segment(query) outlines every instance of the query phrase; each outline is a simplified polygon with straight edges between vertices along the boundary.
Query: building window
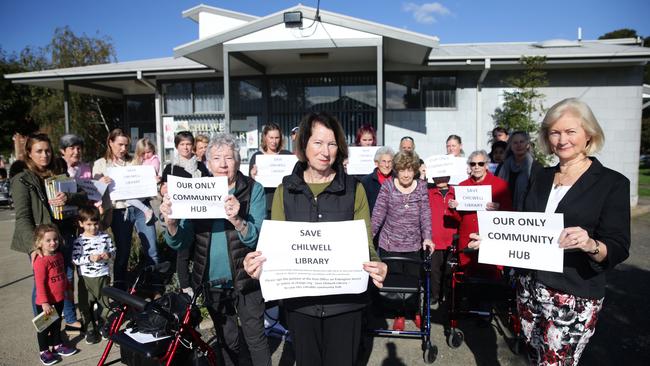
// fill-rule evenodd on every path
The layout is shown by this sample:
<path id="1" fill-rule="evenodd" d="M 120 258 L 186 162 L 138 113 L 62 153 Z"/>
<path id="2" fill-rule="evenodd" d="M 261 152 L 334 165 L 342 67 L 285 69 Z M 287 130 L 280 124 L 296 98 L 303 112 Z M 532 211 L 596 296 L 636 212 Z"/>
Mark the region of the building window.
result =
<path id="1" fill-rule="evenodd" d="M 126 120 L 128 124 L 149 124 L 154 125 L 155 120 L 154 99 L 153 95 L 130 95 L 126 97 Z"/>
<path id="2" fill-rule="evenodd" d="M 223 80 L 201 80 L 199 81 L 167 82 L 162 83 L 164 114 L 169 115 L 189 115 L 197 113 L 222 113 L 224 100 L 223 84 Z"/>
<path id="3" fill-rule="evenodd" d="M 436 108 L 456 108 L 456 77 L 447 75 L 437 76 L 414 74 L 397 74 L 389 73 L 386 77 L 385 91 L 386 97 L 386 109 L 413 109 Z"/>

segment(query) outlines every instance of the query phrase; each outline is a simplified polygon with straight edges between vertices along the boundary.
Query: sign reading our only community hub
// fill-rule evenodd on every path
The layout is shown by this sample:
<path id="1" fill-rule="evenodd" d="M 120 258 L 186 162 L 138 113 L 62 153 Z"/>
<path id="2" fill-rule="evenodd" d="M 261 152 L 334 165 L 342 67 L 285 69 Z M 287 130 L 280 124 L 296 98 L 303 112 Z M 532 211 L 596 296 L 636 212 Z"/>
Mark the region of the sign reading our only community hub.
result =
<path id="1" fill-rule="evenodd" d="M 564 250 L 559 247 L 559 236 L 564 227 L 563 214 L 553 213 L 536 213 L 497 211 L 481 211 L 477 212 L 481 244 L 478 257 L 478 262 L 482 263 L 556 272 L 563 272 Z"/>
<path id="2" fill-rule="evenodd" d="M 368 282 L 368 273 L 363 270 L 363 263 L 369 261 L 368 241 L 366 227 L 363 220 L 313 223 L 265 220 L 262 225 L 257 248 L 266 257 L 260 278 L 260 284 L 265 301 L 306 296 L 319 296 L 339 294 L 354 294 L 366 291 Z"/>
<path id="3" fill-rule="evenodd" d="M 219 177 L 184 178 L 168 175 L 168 193 L 172 206 L 171 218 L 179 219 L 184 218 L 226 218 L 224 203 L 228 194 L 228 190 L 227 177 L 223 176 Z"/>

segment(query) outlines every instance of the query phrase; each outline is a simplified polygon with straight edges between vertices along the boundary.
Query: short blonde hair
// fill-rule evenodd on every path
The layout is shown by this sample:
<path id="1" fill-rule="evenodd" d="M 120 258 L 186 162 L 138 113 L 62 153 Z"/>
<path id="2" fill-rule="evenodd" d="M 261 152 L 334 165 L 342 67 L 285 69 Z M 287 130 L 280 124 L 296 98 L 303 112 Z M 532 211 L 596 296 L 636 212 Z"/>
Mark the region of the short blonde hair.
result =
<path id="1" fill-rule="evenodd" d="M 539 145 L 542 151 L 547 154 L 553 154 L 549 140 L 549 131 L 556 122 L 560 118 L 567 113 L 571 113 L 582 121 L 581 125 L 589 138 L 585 151 L 585 155 L 589 156 L 594 154 L 601 150 L 605 141 L 605 137 L 602 129 L 595 117 L 590 107 L 585 103 L 576 98 L 567 98 L 557 103 L 550 108 L 543 120 L 538 138 Z"/>

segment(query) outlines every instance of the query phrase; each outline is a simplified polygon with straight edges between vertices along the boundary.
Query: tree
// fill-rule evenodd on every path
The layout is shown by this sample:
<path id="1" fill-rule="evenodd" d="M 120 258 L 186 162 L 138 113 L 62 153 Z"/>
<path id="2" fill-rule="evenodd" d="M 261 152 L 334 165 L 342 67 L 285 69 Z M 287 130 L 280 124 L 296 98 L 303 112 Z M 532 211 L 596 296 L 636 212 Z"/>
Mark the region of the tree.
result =
<path id="1" fill-rule="evenodd" d="M 537 56 L 535 57 L 521 57 L 520 64 L 524 67 L 524 71 L 520 74 L 511 76 L 506 79 L 505 84 L 513 88 L 513 91 L 503 91 L 504 102 L 502 107 L 497 108 L 492 116 L 495 123 L 495 127 L 503 127 L 510 131 L 526 131 L 533 140 L 539 130 L 539 121 L 545 111 L 542 102 L 545 96 L 538 89 L 548 85 L 548 81 L 543 67 L 546 61 L 545 57 Z M 543 163 L 547 161 L 547 157 L 533 144 L 533 151 L 536 159 Z"/>
<path id="2" fill-rule="evenodd" d="M 6 73 L 43 70 L 45 69 L 75 67 L 112 62 L 116 61 L 115 50 L 109 37 L 102 36 L 90 37 L 84 34 L 77 36 L 68 26 L 55 29 L 51 42 L 44 48 L 27 47 L 21 51 L 20 56 L 7 59 L 20 67 L 18 71 L 7 71 Z M 71 132 L 80 135 L 86 140 L 85 156 L 88 161 L 102 154 L 107 130 L 116 126 L 122 113 L 121 103 L 116 103 L 106 98 L 79 94 L 71 92 L 69 97 L 70 125 Z M 63 91 L 48 88 L 30 87 L 13 84 L 11 86 L 14 93 L 20 93 L 24 105 L 29 105 L 28 110 L 14 108 L 13 121 L 33 121 L 43 132 L 48 133 L 55 145 L 64 131 Z M 14 133 L 11 131 L 4 131 L 3 136 Z M 2 94 L 2 105 L 5 101 L 5 93 Z M 7 124 L 6 129 L 15 128 Z"/>
<path id="3" fill-rule="evenodd" d="M 16 131 L 24 135 L 35 132 L 38 128 L 29 117 L 29 112 L 31 108 L 30 99 L 30 92 L 29 87 L 15 84 L 8 80 L 0 77 L 0 153 L 8 157 L 13 151 L 13 147 L 12 136 Z M 9 55 L 0 47 L 0 74 L 18 73 L 26 71 L 19 60 L 16 55 Z"/>

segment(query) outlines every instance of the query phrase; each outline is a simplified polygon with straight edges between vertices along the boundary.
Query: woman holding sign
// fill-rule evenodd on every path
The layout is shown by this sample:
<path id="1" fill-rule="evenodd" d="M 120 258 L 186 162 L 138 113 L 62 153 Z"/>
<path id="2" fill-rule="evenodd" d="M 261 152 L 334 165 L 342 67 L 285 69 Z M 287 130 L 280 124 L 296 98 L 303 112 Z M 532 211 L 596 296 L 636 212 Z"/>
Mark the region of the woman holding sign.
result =
<path id="1" fill-rule="evenodd" d="M 368 239 L 367 243 L 371 261 L 363 264 L 363 269 L 368 272 L 376 286 L 381 287 L 387 271 L 387 266 L 380 262 L 371 240 L 370 217 L 365 192 L 361 183 L 343 171 L 342 161 L 347 157 L 347 147 L 343 130 L 335 118 L 325 113 L 307 115 L 302 121 L 299 130 L 297 155 L 299 159 L 291 176 L 285 177 L 275 193 L 272 214 L 273 220 L 313 222 L 347 221 L 361 219 L 365 220 Z M 288 327 L 292 333 L 297 365 L 354 365 L 359 355 L 359 348 L 363 330 L 362 325 L 363 310 L 369 301 L 365 293 L 285 299 L 283 304 L 287 310 Z M 260 251 L 247 254 L 244 263 L 245 270 L 254 278 L 259 278 L 265 258 Z"/>
<path id="2" fill-rule="evenodd" d="M 254 179 L 257 174 L 256 157 L 259 155 L 293 155 L 290 151 L 282 149 L 284 142 L 280 127 L 274 123 L 268 123 L 263 127 L 262 136 L 261 150 L 254 153 L 250 159 L 249 164 L 249 176 Z M 265 191 L 267 206 L 267 218 L 270 218 L 271 214 L 271 207 L 274 191 L 275 193 L 275 188 L 266 187 Z"/>
<path id="3" fill-rule="evenodd" d="M 146 219 L 145 212 L 121 200 L 112 201 L 112 210 L 107 211 L 111 221 L 111 228 L 115 239 L 116 251 L 114 266 L 114 286 L 120 288 L 126 288 L 126 275 L 131 248 L 133 228 L 136 229 L 147 258 L 147 265 L 158 263 L 157 245 L 155 223 Z M 109 185 L 113 181 L 107 174 L 108 168 L 129 166 L 135 164 L 127 151 L 130 144 L 130 137 L 119 128 L 111 131 L 107 138 L 107 149 L 104 157 L 97 160 L 93 166 L 93 177 Z M 146 199 L 141 203 L 150 209 L 150 202 Z M 108 191 L 104 197 L 108 197 Z"/>
<path id="4" fill-rule="evenodd" d="M 550 364 L 577 365 L 583 351 L 594 332 L 598 314 L 602 307 L 605 293 L 605 274 L 628 257 L 630 242 L 630 223 L 629 180 L 619 173 L 603 166 L 598 159 L 590 156 L 600 150 L 604 142 L 604 134 L 590 108 L 584 102 L 571 97 L 554 105 L 547 113 L 542 123 L 539 138 L 540 147 L 547 153 L 556 154 L 560 164 L 542 170 L 532 178 L 524 206 L 525 211 L 534 212 L 563 213 L 565 228 L 559 236 L 559 246 L 565 249 L 563 272 L 531 271 L 520 276 L 517 291 L 518 308 L 524 334 L 529 346 L 529 357 L 534 364 Z M 480 238 L 474 233 L 470 247 L 480 247 Z"/>
<path id="5" fill-rule="evenodd" d="M 474 233 L 478 231 L 478 221 L 476 211 L 457 211 L 458 203 L 455 191 L 449 193 L 451 196 L 448 204 L 451 209 L 451 214 L 459 220 L 459 264 L 470 275 L 485 278 L 495 279 L 499 277 L 498 268 L 492 265 L 478 264 L 478 253 L 464 253 L 463 251 L 468 245 L 470 233 Z M 487 203 L 485 210 L 501 210 L 508 211 L 512 209 L 511 195 L 506 182 L 490 173 L 488 169 L 489 159 L 487 152 L 482 150 L 472 152 L 467 161 L 471 173 L 470 178 L 460 183 L 459 186 L 482 186 L 487 185 L 491 186 L 492 198 L 492 202 Z"/>
<path id="6" fill-rule="evenodd" d="M 206 160 L 209 169 L 214 177 L 227 177 L 229 194 L 224 201 L 224 206 L 226 219 L 186 219 L 178 220 L 169 218 L 173 208 L 168 195 L 164 197 L 160 209 L 166 223 L 165 242 L 174 249 L 181 250 L 190 246 L 194 246 L 193 254 L 192 285 L 196 288 L 208 281 L 226 279 L 228 284 L 215 286 L 207 296 L 207 307 L 221 343 L 225 347 L 224 358 L 227 365 L 239 364 L 241 341 L 239 334 L 239 323 L 254 365 L 271 365 L 270 350 L 264 333 L 263 314 L 265 308 L 258 281 L 253 279 L 244 271 L 243 264 L 245 255 L 256 248 L 259 233 L 266 210 L 263 186 L 239 172 L 240 161 L 239 146 L 236 139 L 233 135 L 221 133 L 214 136 L 209 143 L 206 153 Z"/>

